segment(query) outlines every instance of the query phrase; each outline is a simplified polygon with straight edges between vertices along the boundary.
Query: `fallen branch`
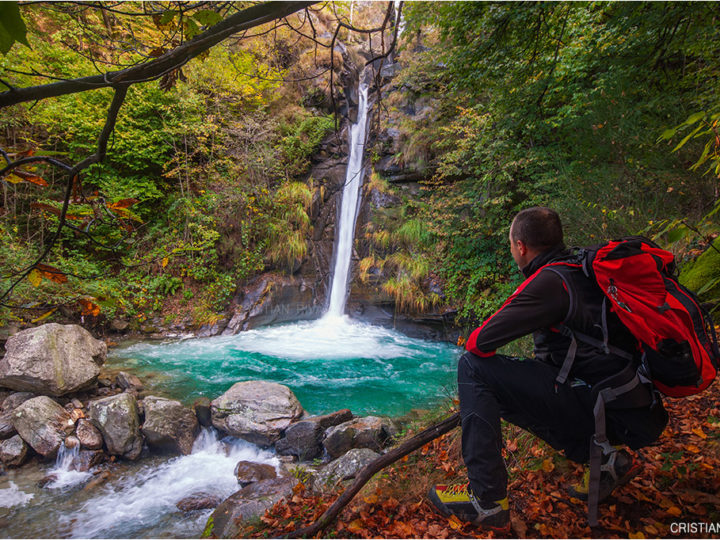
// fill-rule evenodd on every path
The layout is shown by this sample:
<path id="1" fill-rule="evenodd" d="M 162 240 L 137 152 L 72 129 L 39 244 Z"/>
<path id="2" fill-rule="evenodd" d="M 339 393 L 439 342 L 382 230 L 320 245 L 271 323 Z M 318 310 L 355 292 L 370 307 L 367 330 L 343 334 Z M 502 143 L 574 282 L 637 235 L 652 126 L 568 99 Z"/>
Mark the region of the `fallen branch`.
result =
<path id="1" fill-rule="evenodd" d="M 456 413 L 444 420 L 429 427 L 402 444 L 376 459 L 359 472 L 355 480 L 315 523 L 307 527 L 293 531 L 284 537 L 288 538 L 313 537 L 335 520 L 341 511 L 376 473 L 396 461 L 455 428 L 460 424 L 460 414 Z"/>

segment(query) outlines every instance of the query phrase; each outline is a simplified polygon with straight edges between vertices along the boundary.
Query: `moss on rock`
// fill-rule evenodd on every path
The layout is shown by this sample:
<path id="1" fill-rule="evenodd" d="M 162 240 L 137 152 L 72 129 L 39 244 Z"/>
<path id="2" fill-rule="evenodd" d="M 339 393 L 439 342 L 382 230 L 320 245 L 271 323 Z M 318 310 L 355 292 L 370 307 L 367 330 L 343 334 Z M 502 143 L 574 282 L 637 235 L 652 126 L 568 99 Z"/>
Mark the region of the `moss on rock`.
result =
<path id="1" fill-rule="evenodd" d="M 713 248 L 709 248 L 691 263 L 685 266 L 682 271 L 679 278 L 680 283 L 687 287 L 694 292 L 698 294 L 699 298 L 704 301 L 711 301 L 720 299 L 720 253 Z M 720 250 L 720 237 L 714 241 L 713 246 Z"/>

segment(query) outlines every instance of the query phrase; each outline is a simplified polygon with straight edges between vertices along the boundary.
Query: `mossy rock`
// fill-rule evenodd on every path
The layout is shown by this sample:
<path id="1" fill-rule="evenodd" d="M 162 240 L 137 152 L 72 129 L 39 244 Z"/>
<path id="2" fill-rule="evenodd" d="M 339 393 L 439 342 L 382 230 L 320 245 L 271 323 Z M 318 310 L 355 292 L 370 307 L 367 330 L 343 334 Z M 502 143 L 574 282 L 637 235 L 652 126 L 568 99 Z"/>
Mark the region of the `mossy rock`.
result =
<path id="1" fill-rule="evenodd" d="M 691 263 L 684 266 L 679 278 L 679 282 L 697 294 L 702 301 L 714 301 L 720 299 L 720 253 L 711 247 L 704 252 L 696 259 Z M 713 242 L 715 248 L 720 249 L 720 237 Z"/>

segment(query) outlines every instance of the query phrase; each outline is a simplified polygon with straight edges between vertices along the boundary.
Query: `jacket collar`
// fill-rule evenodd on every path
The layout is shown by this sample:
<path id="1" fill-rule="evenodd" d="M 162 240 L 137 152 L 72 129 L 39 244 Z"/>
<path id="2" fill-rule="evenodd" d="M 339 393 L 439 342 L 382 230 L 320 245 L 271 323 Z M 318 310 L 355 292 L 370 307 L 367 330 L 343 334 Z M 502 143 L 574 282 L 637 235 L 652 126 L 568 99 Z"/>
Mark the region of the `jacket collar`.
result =
<path id="1" fill-rule="evenodd" d="M 560 245 L 545 251 L 538 255 L 522 269 L 523 275 L 527 278 L 534 274 L 539 269 L 546 264 L 555 259 L 560 259 L 570 255 L 570 251 L 566 249 L 565 244 L 560 244 Z"/>

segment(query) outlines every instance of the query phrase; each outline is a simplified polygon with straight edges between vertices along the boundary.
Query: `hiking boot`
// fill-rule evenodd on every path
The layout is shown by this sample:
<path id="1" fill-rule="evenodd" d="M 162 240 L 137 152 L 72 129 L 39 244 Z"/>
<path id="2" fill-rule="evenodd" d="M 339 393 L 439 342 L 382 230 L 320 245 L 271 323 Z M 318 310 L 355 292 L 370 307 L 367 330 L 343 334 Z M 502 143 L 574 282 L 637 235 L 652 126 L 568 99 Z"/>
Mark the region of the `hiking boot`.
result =
<path id="1" fill-rule="evenodd" d="M 438 485 L 431 487 L 428 493 L 428 498 L 441 514 L 447 517 L 453 515 L 465 522 L 469 522 L 475 526 L 499 532 L 510 533 L 510 518 L 507 498 L 487 504 L 481 502 L 476 499 L 469 488 L 468 484 L 456 484 L 454 485 Z"/>
<path id="2" fill-rule="evenodd" d="M 605 460 L 601 466 L 601 470 L 599 488 L 599 501 L 602 501 L 610 495 L 614 489 L 625 484 L 640 472 L 641 468 L 641 464 L 635 460 L 631 454 L 624 450 L 619 450 L 611 453 L 609 456 L 604 456 Z M 571 496 L 584 501 L 588 500 L 590 472 L 589 467 L 586 467 L 582 482 L 568 487 L 567 491 Z"/>

